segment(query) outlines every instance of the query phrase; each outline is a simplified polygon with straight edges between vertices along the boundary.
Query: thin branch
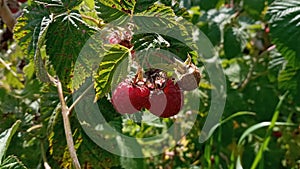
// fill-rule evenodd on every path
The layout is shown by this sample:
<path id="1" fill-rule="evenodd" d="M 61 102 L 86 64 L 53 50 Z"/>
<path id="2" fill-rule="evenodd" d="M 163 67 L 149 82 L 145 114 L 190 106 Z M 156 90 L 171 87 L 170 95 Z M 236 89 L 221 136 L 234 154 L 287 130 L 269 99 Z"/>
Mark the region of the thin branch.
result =
<path id="1" fill-rule="evenodd" d="M 51 169 L 50 165 L 48 164 L 45 151 L 44 146 L 43 140 L 41 140 L 40 143 L 42 156 L 44 167 L 46 169 Z"/>
<path id="2" fill-rule="evenodd" d="M 68 108 L 64 99 L 63 93 L 62 86 L 61 82 L 59 80 L 55 80 L 49 75 L 48 75 L 54 84 L 57 86 L 58 94 L 61 105 L 63 119 L 64 127 L 67 143 L 71 158 L 76 169 L 81 169 L 79 161 L 77 157 L 76 151 L 74 145 L 71 128 L 69 118 L 68 116 L 69 112 L 69 108 Z"/>
<path id="3" fill-rule="evenodd" d="M 247 85 L 250 81 L 253 74 L 254 69 L 254 65 L 250 65 L 249 71 L 246 77 L 246 78 L 242 83 L 239 88 L 240 91 L 244 90 Z"/>
<path id="4" fill-rule="evenodd" d="M 72 104 L 69 108 L 69 109 L 70 114 L 76 105 L 83 97 L 93 86 L 93 84 L 92 84 L 86 89 L 85 90 Z"/>
<path id="5" fill-rule="evenodd" d="M 0 0 L 0 18 L 2 18 L 4 23 L 6 24 L 8 29 L 12 32 L 13 30 L 14 25 L 16 24 L 16 20 L 13 16 L 10 10 L 7 5 L 7 1 L 5 0 Z"/>
<path id="6" fill-rule="evenodd" d="M 99 28 L 101 28 L 106 24 L 102 21 L 104 20 L 99 19 L 99 20 L 89 16 L 81 14 L 81 16 L 84 20 L 85 19 L 89 20 L 96 24 Z"/>
<path id="7" fill-rule="evenodd" d="M 7 64 L 0 56 L 0 62 L 4 65 L 6 69 L 10 71 L 14 77 L 18 77 L 16 73 L 17 72 L 14 72 L 11 68 L 9 64 Z"/>
<path id="8" fill-rule="evenodd" d="M 251 65 L 250 66 L 249 71 L 246 78 L 242 83 L 239 88 L 240 91 L 242 91 L 247 85 L 250 81 L 251 80 L 253 80 L 253 73 L 255 65 L 253 65 L 254 64 L 256 63 L 256 59 L 261 57 L 268 53 L 277 47 L 274 45 L 271 46 L 265 50 L 253 60 Z M 255 78 L 257 78 L 256 76 Z"/>

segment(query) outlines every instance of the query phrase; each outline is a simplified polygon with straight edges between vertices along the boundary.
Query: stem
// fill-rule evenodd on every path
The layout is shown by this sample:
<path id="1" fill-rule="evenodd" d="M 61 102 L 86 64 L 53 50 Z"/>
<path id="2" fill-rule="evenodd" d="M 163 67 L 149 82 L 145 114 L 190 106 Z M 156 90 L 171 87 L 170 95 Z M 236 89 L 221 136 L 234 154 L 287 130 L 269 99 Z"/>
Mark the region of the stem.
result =
<path id="1" fill-rule="evenodd" d="M 42 156 L 44 168 L 47 169 L 51 169 L 50 165 L 48 164 L 45 151 L 44 146 L 43 140 L 41 140 L 40 143 Z"/>
<path id="2" fill-rule="evenodd" d="M 273 129 L 276 124 L 277 120 L 279 116 L 281 106 L 288 93 L 289 92 L 285 92 L 285 94 L 279 98 L 279 101 L 277 105 L 271 121 L 271 123 L 268 128 L 262 144 L 259 149 L 257 154 L 252 164 L 251 169 L 256 169 L 257 167 L 257 166 L 263 157 L 263 154 L 265 150 L 266 150 L 271 139 L 271 134 Z"/>
<path id="3" fill-rule="evenodd" d="M 14 25 L 16 24 L 16 20 L 13 16 L 9 8 L 8 8 L 6 0 L 0 0 L 0 18 L 2 18 L 4 23 L 7 25 L 8 28 L 12 33 Z"/>
<path id="4" fill-rule="evenodd" d="M 81 13 L 81 17 L 84 19 L 86 19 L 91 21 L 96 24 L 99 28 L 101 28 L 105 25 L 103 21 L 104 20 L 98 19 L 100 20 L 93 18 L 93 17 L 82 14 Z"/>
<path id="5" fill-rule="evenodd" d="M 9 64 L 7 64 L 0 56 L 0 61 L 5 67 L 5 68 L 11 72 L 13 76 L 18 78 L 17 73 L 16 75 L 16 71 L 15 73 L 11 68 Z"/>
<path id="6" fill-rule="evenodd" d="M 254 69 L 254 65 L 252 64 L 254 64 L 253 62 L 250 66 L 249 71 L 247 75 L 245 80 L 244 80 L 239 88 L 240 91 L 244 90 L 247 85 L 250 81 L 252 77 Z"/>
<path id="7" fill-rule="evenodd" d="M 72 104 L 69 108 L 69 113 L 71 113 L 75 106 L 83 97 L 88 91 L 89 90 L 93 87 L 93 84 L 92 84 L 86 89 L 85 90 Z"/>
<path id="8" fill-rule="evenodd" d="M 69 110 L 64 99 L 62 87 L 61 82 L 58 80 L 54 81 L 51 81 L 55 84 L 56 84 L 60 101 L 61 105 L 63 120 L 65 133 L 68 147 L 70 155 L 73 161 L 73 163 L 76 169 L 81 169 L 79 161 L 77 157 L 76 152 L 74 145 L 71 128 L 69 118 L 68 116 L 70 111 Z"/>
<path id="9" fill-rule="evenodd" d="M 247 85 L 250 81 L 251 80 L 253 80 L 253 73 L 255 65 L 257 62 L 258 58 L 262 57 L 263 56 L 273 50 L 273 49 L 277 46 L 273 45 L 271 46 L 265 50 L 259 55 L 254 58 L 251 65 L 250 66 L 249 71 L 246 78 L 242 83 L 239 88 L 240 91 L 242 91 Z"/>

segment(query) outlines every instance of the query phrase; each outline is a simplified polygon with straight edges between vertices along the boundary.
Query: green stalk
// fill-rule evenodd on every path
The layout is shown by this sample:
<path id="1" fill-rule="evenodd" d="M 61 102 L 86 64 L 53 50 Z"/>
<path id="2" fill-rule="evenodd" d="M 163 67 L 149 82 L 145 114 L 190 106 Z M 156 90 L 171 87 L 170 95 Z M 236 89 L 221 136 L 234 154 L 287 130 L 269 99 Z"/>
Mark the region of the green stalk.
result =
<path id="1" fill-rule="evenodd" d="M 279 111 L 281 106 L 283 102 L 283 101 L 288 93 L 287 91 L 283 96 L 278 99 L 280 99 L 276 107 L 274 114 L 272 118 L 271 123 L 268 128 L 263 142 L 259 150 L 253 163 L 252 164 L 251 169 L 256 169 L 257 166 L 262 158 L 264 151 L 266 150 L 271 138 L 272 131 L 274 127 L 279 116 L 280 111 Z"/>

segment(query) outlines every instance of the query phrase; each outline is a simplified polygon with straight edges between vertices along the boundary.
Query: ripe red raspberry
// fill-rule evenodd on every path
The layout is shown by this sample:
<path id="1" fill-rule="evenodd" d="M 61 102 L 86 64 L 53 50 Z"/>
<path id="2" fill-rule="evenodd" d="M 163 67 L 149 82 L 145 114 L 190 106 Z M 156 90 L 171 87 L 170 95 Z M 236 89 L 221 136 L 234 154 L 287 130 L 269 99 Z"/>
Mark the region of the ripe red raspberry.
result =
<path id="1" fill-rule="evenodd" d="M 282 132 L 280 131 L 273 131 L 272 134 L 274 137 L 278 138 L 282 137 Z"/>
<path id="2" fill-rule="evenodd" d="M 149 109 L 150 107 L 149 97 L 150 95 L 150 90 L 144 85 L 141 86 L 135 85 L 129 90 L 129 97 L 132 104 L 136 109 L 140 111 L 143 108 Z"/>
<path id="3" fill-rule="evenodd" d="M 143 85 L 142 86 L 131 84 L 133 83 L 125 82 L 121 82 L 114 91 L 112 97 L 112 103 L 114 107 L 119 113 L 124 114 L 132 114 L 136 112 L 142 110 L 140 109 L 145 108 L 149 109 L 150 107 L 149 97 L 150 93 L 149 89 Z"/>
<path id="4" fill-rule="evenodd" d="M 150 97 L 150 102 L 151 106 L 149 111 L 153 114 L 160 117 L 167 118 L 175 115 L 178 114 L 183 105 L 183 94 L 179 87 L 177 83 L 174 83 L 174 81 L 170 79 L 168 79 L 165 86 L 162 90 L 162 92 L 160 92 L 154 91 Z"/>

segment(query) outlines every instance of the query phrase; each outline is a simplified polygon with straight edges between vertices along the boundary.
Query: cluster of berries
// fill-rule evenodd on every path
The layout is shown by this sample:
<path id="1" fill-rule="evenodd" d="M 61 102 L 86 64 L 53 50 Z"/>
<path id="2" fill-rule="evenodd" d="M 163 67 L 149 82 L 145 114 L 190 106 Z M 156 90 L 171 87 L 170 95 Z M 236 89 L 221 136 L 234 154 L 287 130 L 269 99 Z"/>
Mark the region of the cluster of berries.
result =
<path id="1" fill-rule="evenodd" d="M 118 84 L 112 95 L 111 101 L 115 109 L 122 114 L 132 114 L 145 109 L 149 110 L 153 114 L 159 117 L 167 118 L 178 114 L 182 107 L 184 99 L 183 91 L 189 91 L 197 88 L 201 78 L 200 73 L 197 67 L 191 63 L 191 59 L 189 56 L 185 63 L 175 60 L 175 64 L 180 75 L 178 82 L 171 77 L 167 77 L 167 73 L 159 69 L 148 69 L 143 76 L 141 68 L 134 79 L 127 79 Z M 108 31 L 108 36 L 106 36 L 106 41 L 110 44 L 119 44 L 130 49 L 134 46 L 131 42 L 133 33 L 133 25 L 129 25 L 127 28 L 118 27 Z M 134 50 L 130 50 L 133 57 L 134 55 Z"/>
<path id="2" fill-rule="evenodd" d="M 167 73 L 162 70 L 158 69 L 150 69 L 145 72 L 145 79 L 141 71 L 139 71 L 134 79 L 128 79 L 118 84 L 112 95 L 112 103 L 114 107 L 119 113 L 124 114 L 132 114 L 142 110 L 143 109 L 147 109 L 153 114 L 159 117 L 166 118 L 173 116 L 179 113 L 183 105 L 184 98 L 183 91 L 187 89 L 190 90 L 194 89 L 198 87 L 198 85 L 191 86 L 189 83 L 185 83 L 187 79 L 185 79 L 191 76 L 190 72 L 177 81 L 170 77 L 167 77 Z"/>
<path id="3" fill-rule="evenodd" d="M 142 110 L 143 108 L 147 109 L 152 113 L 157 116 L 166 118 L 172 116 L 176 115 L 180 110 L 183 104 L 183 93 L 180 89 L 177 83 L 175 83 L 172 79 L 165 76 L 165 72 L 158 69 L 151 69 L 145 73 L 146 78 L 142 78 L 141 73 L 142 72 L 138 72 L 136 77 L 132 80 L 128 79 L 120 83 L 114 91 L 112 97 L 112 102 L 115 108 L 119 113 L 124 114 L 132 114 Z"/>
<path id="4" fill-rule="evenodd" d="M 126 28 L 122 28 L 122 27 L 115 28 L 111 30 L 109 30 L 108 36 L 106 38 L 109 44 L 119 44 L 126 47 L 130 49 L 132 47 L 133 47 L 132 43 L 131 43 L 133 31 L 132 33 L 132 25 L 130 25 Z"/>

